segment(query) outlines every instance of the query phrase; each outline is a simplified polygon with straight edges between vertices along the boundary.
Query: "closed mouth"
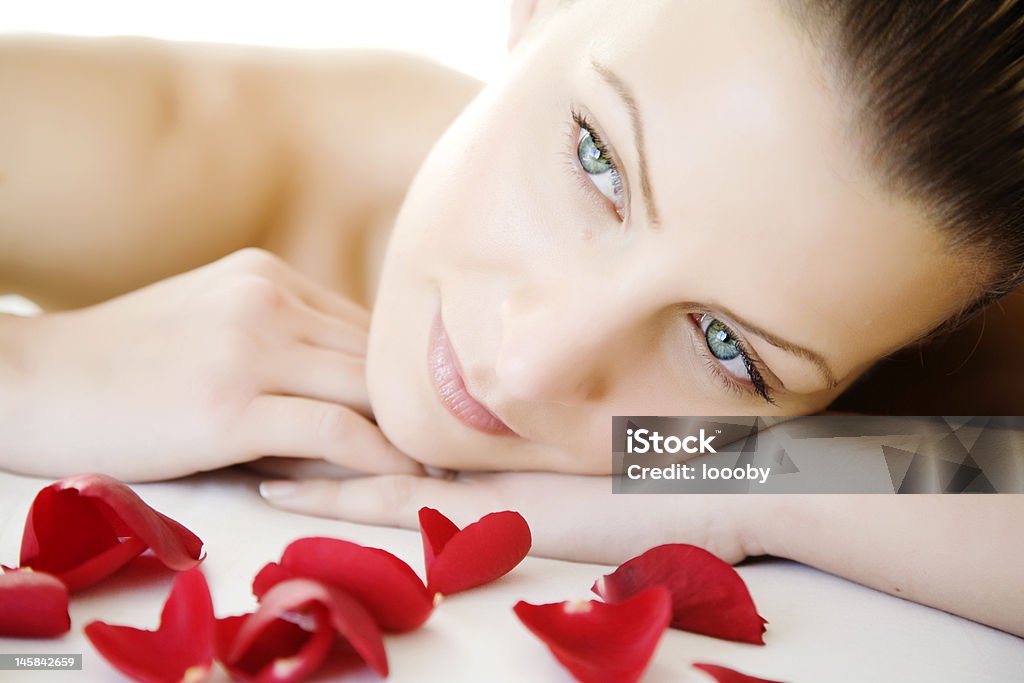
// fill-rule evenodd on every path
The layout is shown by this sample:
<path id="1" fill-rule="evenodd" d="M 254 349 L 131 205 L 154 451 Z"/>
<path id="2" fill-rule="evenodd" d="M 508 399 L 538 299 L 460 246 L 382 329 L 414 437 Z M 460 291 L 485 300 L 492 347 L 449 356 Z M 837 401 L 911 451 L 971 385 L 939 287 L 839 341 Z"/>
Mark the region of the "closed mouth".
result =
<path id="1" fill-rule="evenodd" d="M 441 402 L 449 412 L 466 425 L 481 432 L 497 435 L 515 435 L 514 431 L 477 399 L 473 397 L 466 386 L 459 362 L 449 338 L 439 310 L 432 325 L 428 345 L 428 368 L 432 384 Z"/>

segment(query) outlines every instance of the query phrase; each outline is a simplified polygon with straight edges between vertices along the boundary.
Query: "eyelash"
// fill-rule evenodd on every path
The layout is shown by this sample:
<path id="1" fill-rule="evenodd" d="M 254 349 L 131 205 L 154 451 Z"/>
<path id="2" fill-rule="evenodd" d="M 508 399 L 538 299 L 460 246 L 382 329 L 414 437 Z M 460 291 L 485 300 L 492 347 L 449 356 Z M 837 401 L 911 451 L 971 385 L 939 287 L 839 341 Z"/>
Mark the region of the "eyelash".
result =
<path id="1" fill-rule="evenodd" d="M 745 368 L 750 378 L 750 383 L 742 382 L 724 370 L 720 361 L 713 356 L 708 349 L 699 318 L 691 316 L 694 321 L 700 340 L 698 348 L 711 374 L 718 379 L 725 388 L 744 396 L 755 394 L 771 405 L 776 405 L 769 388 L 763 378 L 764 366 L 748 349 L 747 344 L 726 325 L 726 331 L 734 338 Z M 572 123 L 565 128 L 568 141 L 567 150 L 563 150 L 563 154 L 571 170 L 573 177 L 577 179 L 584 190 L 606 204 L 610 204 L 608 198 L 598 191 L 580 165 L 577 155 L 580 128 L 589 133 L 595 145 L 608 160 L 617 180 L 616 188 L 622 188 L 622 175 L 615 159 L 587 115 L 575 107 L 570 105 L 570 119 Z M 618 207 L 612 209 L 619 213 Z M 628 200 L 623 204 L 628 207 Z M 619 214 L 620 219 L 624 220 L 623 216 Z"/>
<path id="2" fill-rule="evenodd" d="M 714 376 L 727 388 L 738 392 L 744 395 L 755 394 L 771 405 L 777 405 L 771 394 L 771 390 L 763 378 L 765 367 L 761 361 L 750 351 L 745 341 L 720 319 L 709 313 L 691 315 L 699 340 L 698 348 L 707 366 Z M 722 323 L 727 333 L 734 339 L 744 366 L 750 379 L 749 383 L 743 382 L 723 369 L 721 362 L 713 356 L 707 346 L 705 333 L 702 328 L 700 316 L 709 316 Z"/>
<path id="3" fill-rule="evenodd" d="M 625 223 L 626 209 L 629 205 L 628 198 L 619 164 L 586 114 L 581 111 L 574 106 L 570 105 L 570 119 L 572 123 L 566 127 L 566 134 L 569 142 L 567 151 L 563 149 L 563 156 L 571 169 L 573 177 L 577 179 L 583 189 L 606 205 L 610 205 L 621 221 Z M 586 131 L 591 137 L 595 145 L 608 160 L 611 167 L 615 174 L 615 188 L 624 196 L 622 212 L 603 194 L 595 188 L 587 173 L 581 167 L 577 155 L 580 129 Z"/>

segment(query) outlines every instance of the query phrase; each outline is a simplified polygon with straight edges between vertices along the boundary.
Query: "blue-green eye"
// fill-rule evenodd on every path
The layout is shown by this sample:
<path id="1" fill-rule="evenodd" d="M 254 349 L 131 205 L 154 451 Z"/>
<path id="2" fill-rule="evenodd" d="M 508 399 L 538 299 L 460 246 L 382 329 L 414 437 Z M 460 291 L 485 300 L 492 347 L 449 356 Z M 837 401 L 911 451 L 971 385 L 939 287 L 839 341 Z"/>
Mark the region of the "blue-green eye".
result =
<path id="1" fill-rule="evenodd" d="M 734 359 L 739 356 L 741 351 L 736 340 L 722 321 L 713 318 L 704 331 L 706 341 L 709 349 L 715 357 L 721 360 L 726 361 Z"/>
<path id="2" fill-rule="evenodd" d="M 579 142 L 577 150 L 578 157 L 582 166 L 587 173 L 593 175 L 603 174 L 614 168 L 614 163 L 610 160 L 602 149 L 598 147 L 590 133 L 583 129 Z"/>
<path id="3" fill-rule="evenodd" d="M 695 316 L 710 355 L 709 361 L 732 377 L 752 386 L 758 395 L 770 403 L 773 402 L 766 385 L 754 359 L 745 349 L 743 342 L 724 322 L 707 313 Z"/>
<path id="4" fill-rule="evenodd" d="M 619 171 L 610 151 L 583 115 L 578 112 L 573 112 L 573 117 L 580 129 L 576 142 L 576 156 L 582 169 L 593 185 L 614 207 L 621 219 L 625 213 L 624 185 Z"/>

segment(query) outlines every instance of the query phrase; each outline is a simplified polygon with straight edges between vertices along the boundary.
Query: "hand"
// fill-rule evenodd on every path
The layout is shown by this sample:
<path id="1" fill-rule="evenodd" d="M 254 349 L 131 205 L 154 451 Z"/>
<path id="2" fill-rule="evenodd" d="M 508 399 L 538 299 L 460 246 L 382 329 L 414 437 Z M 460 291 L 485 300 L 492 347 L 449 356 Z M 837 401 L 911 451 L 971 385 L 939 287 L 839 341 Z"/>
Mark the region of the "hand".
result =
<path id="1" fill-rule="evenodd" d="M 343 480 L 265 481 L 260 491 L 272 505 L 294 512 L 331 517 L 354 522 L 418 529 L 417 511 L 424 506 L 436 507 L 462 526 L 494 510 L 513 509 L 521 512 L 530 524 L 534 541 L 532 555 L 616 565 L 658 544 L 680 542 L 702 546 L 731 564 L 763 552 L 751 527 L 745 523 L 752 505 L 760 496 L 708 494 L 652 495 L 612 494 L 610 477 L 531 472 L 505 472 L 501 473 L 461 473 L 451 480 L 428 477 L 401 475 L 364 477 Z"/>
<path id="2" fill-rule="evenodd" d="M 0 448 L 6 468 L 37 475 L 58 476 L 92 470 L 135 481 L 180 476 L 273 455 L 324 459 L 361 472 L 421 472 L 418 465 L 391 445 L 371 420 L 364 366 L 369 312 L 307 279 L 267 252 L 248 248 L 213 263 L 90 308 L 19 321 L 14 391 L 0 390 L 13 399 L 0 405 Z"/>

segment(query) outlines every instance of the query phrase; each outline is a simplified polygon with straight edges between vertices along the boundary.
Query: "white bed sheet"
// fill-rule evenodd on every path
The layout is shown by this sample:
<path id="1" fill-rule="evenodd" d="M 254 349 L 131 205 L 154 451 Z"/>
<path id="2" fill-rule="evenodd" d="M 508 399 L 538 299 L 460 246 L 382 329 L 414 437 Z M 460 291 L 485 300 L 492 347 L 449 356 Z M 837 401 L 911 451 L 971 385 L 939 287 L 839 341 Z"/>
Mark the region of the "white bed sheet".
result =
<path id="1" fill-rule="evenodd" d="M 946 613 L 901 600 L 792 562 L 769 560 L 739 567 L 761 613 L 770 621 L 764 647 L 738 644 L 671 630 L 663 637 L 643 683 L 706 683 L 711 679 L 689 668 L 693 661 L 717 662 L 756 675 L 792 683 L 906 681 L 993 683 L 1024 682 L 1024 640 Z M 519 623 L 510 609 L 520 598 L 537 603 L 589 597 L 589 586 L 610 568 L 529 557 L 514 572 L 491 585 L 446 599 L 419 631 L 385 639 L 394 683 L 542 681 L 572 681 L 541 644 Z M 203 565 L 219 617 L 252 610 L 255 603 L 249 589 L 252 576 L 265 562 L 276 559 L 289 540 L 306 535 L 330 535 L 389 549 L 422 574 L 422 550 L 417 532 L 359 525 L 280 512 L 263 503 L 256 490 L 257 476 L 242 471 L 224 471 L 176 481 L 134 486 L 152 506 L 185 524 L 205 541 L 208 556 Z M 0 653 L 84 653 L 83 671 L 0 673 L 0 681 L 119 681 L 124 679 L 93 650 L 81 631 L 93 618 L 152 629 L 174 576 L 142 566 L 127 567 L 122 575 L 71 597 L 72 630 L 59 640 L 0 639 Z M 48 481 L 0 473 L 0 563 L 16 565 L 23 523 L 32 498 Z M 367 670 L 344 679 L 359 682 L 380 680 Z M 220 670 L 214 680 L 228 680 Z"/>

